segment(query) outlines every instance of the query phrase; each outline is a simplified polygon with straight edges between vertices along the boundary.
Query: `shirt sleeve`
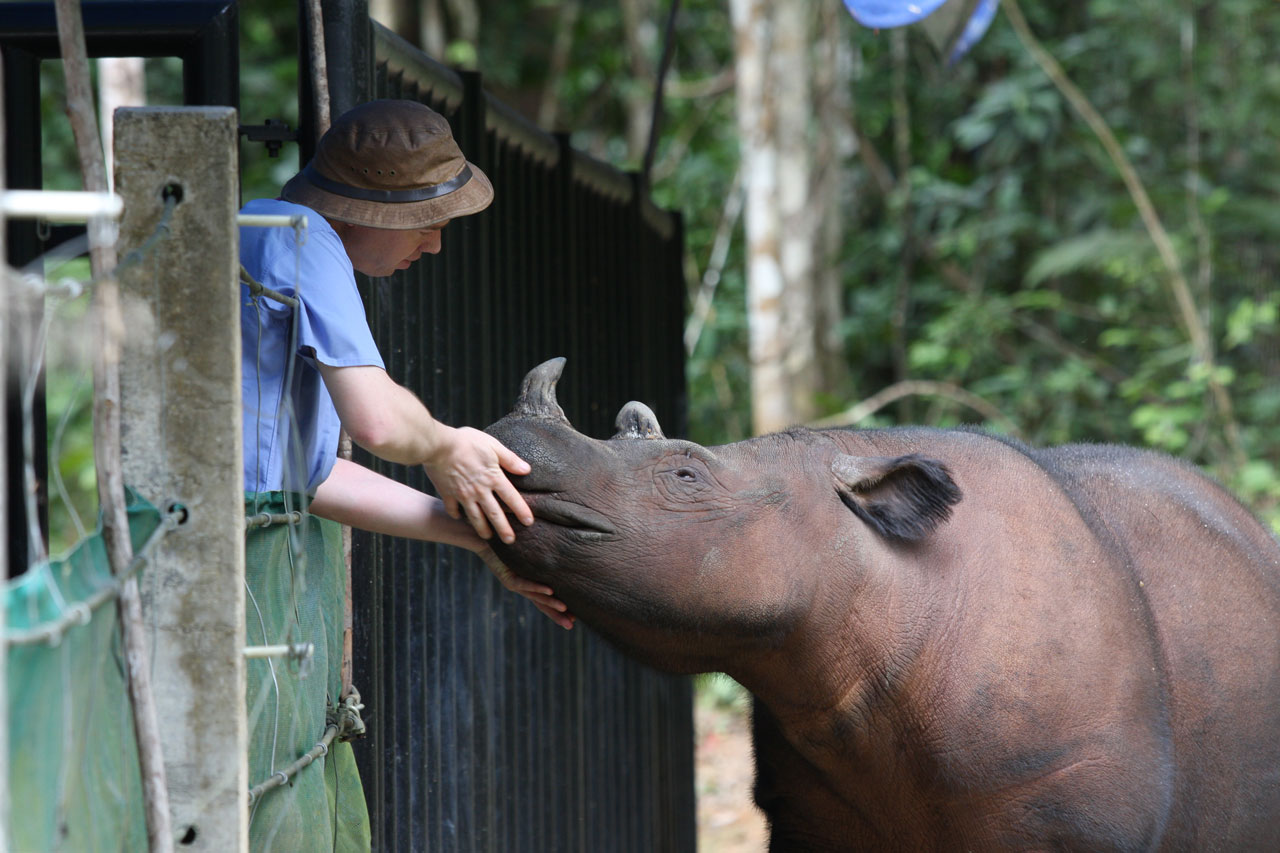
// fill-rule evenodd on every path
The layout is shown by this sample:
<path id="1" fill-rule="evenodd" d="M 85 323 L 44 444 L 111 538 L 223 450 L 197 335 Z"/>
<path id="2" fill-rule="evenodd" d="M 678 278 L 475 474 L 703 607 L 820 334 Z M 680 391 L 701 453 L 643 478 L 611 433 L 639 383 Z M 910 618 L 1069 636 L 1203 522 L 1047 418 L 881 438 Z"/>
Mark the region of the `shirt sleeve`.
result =
<path id="1" fill-rule="evenodd" d="M 350 262 L 336 234 L 329 232 L 316 235 L 304 248 L 299 279 L 299 300 L 298 348 L 300 353 L 326 365 L 337 367 L 360 366 L 384 367 L 384 363 L 371 334 Z"/>
<path id="2" fill-rule="evenodd" d="M 295 246 L 292 232 L 288 229 L 275 229 L 282 240 L 269 272 L 265 271 L 263 283 L 273 279 L 275 290 L 298 297 L 297 351 L 301 355 L 333 367 L 366 366 L 386 367 L 372 336 L 350 262 L 337 234 L 327 227 L 312 230 L 299 250 Z"/>

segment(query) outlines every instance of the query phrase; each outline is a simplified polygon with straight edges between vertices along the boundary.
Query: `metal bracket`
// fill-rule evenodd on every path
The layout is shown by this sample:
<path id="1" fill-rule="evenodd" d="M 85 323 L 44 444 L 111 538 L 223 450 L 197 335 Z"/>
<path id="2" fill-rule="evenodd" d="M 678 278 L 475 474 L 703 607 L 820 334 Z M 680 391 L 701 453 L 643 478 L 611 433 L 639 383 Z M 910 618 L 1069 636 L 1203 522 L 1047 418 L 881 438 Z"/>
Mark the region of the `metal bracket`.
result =
<path id="1" fill-rule="evenodd" d="M 263 125 L 240 125 L 238 129 L 239 135 L 246 137 L 249 141 L 265 143 L 270 157 L 278 157 L 284 142 L 297 142 L 299 133 L 291 130 L 288 124 L 282 121 L 268 118 Z"/>

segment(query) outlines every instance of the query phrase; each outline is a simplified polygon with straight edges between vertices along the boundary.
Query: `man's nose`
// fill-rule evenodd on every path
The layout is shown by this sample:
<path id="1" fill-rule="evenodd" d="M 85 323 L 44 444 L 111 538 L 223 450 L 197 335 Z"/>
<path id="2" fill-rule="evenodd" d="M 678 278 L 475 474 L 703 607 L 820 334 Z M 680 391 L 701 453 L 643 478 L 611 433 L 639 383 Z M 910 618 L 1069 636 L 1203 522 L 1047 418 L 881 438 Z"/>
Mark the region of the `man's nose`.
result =
<path id="1" fill-rule="evenodd" d="M 442 243 L 440 232 L 437 231 L 427 236 L 422 242 L 419 247 L 420 253 L 431 254 L 437 254 L 441 251 Z"/>

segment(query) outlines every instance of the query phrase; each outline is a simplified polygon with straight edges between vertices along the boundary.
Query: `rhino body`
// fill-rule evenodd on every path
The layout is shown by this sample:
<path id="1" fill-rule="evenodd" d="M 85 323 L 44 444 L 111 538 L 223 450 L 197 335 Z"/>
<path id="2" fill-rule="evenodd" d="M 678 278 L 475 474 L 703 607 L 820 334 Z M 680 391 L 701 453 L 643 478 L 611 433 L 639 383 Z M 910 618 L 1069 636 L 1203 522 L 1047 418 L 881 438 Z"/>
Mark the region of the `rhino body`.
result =
<path id="1" fill-rule="evenodd" d="M 499 554 L 518 573 L 549 584 L 579 617 L 627 653 L 655 667 L 678 672 L 724 671 L 755 695 L 756 800 L 771 824 L 771 850 L 1079 850 L 1280 850 L 1280 548 L 1271 534 L 1229 494 L 1191 468 L 1163 455 L 1118 446 L 1082 445 L 1039 450 L 980 432 L 923 429 L 791 431 L 715 448 L 666 439 L 646 407 L 627 404 L 614 440 L 592 440 L 573 429 L 553 399 L 562 359 L 531 371 L 515 410 L 488 430 L 532 464 L 530 475 L 513 478 L 538 519 Z"/>

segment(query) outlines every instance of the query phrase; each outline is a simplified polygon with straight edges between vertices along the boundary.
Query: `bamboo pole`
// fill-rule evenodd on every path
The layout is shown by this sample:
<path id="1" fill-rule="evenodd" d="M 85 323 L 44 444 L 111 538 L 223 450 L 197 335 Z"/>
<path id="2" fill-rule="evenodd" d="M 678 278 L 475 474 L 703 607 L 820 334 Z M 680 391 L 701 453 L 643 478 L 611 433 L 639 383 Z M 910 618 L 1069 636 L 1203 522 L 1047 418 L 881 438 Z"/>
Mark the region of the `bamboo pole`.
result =
<path id="1" fill-rule="evenodd" d="M 94 315 L 97 319 L 99 339 L 94 361 L 94 451 L 105 544 L 113 573 L 123 576 L 133 560 L 125 507 L 120 438 L 120 415 L 119 354 L 123 323 L 117 283 L 111 275 L 117 261 L 114 243 L 114 228 L 102 217 L 91 219 L 88 226 L 91 266 L 95 280 Z M 129 575 L 120 592 L 120 615 L 130 695 L 140 760 L 149 848 L 154 853 L 170 853 L 173 849 L 167 786 L 154 698 L 151 686 L 141 602 L 136 579 Z M 81 9 L 78 0 L 55 0 L 60 50 L 64 62 L 68 112 L 78 152 L 86 191 L 107 191 L 104 158 L 96 123 Z"/>
<path id="2" fill-rule="evenodd" d="M 327 61 L 321 0 L 307 0 L 306 11 L 310 43 L 310 70 L 314 102 L 316 143 L 331 125 L 331 102 L 327 77 Z M 347 696 L 353 688 L 353 637 L 354 623 L 352 577 L 352 552 L 353 536 L 351 526 L 342 525 L 342 545 L 345 575 L 345 587 L 343 621 L 343 648 L 340 666 L 340 698 Z M 353 450 L 352 441 L 344 428 L 340 433 L 338 456 L 344 459 L 351 459 Z"/>

